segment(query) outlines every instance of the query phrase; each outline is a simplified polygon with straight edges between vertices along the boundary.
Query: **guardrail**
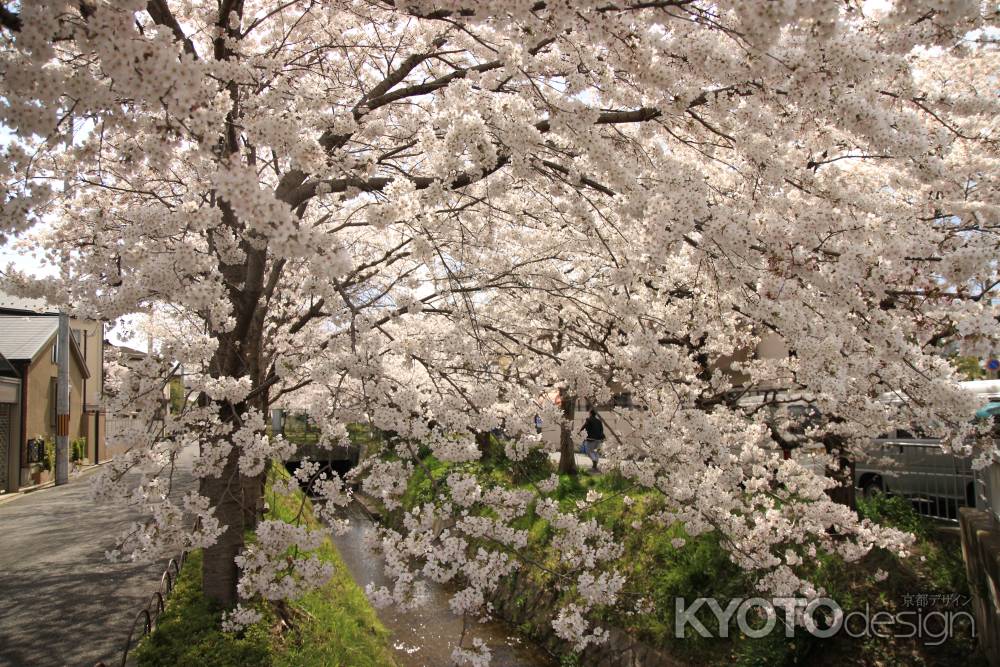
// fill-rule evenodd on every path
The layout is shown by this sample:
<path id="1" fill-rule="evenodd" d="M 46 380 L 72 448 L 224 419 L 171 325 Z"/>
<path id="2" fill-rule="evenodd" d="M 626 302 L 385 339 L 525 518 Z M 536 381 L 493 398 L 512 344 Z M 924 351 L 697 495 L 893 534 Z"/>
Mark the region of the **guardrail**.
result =
<path id="1" fill-rule="evenodd" d="M 888 466 L 858 463 L 855 468 L 855 484 L 858 491 L 866 497 L 874 493 L 887 493 L 908 498 L 918 513 L 930 518 L 957 523 L 960 508 L 981 506 L 984 493 L 983 481 L 972 468 L 970 459 L 947 453 L 934 441 L 913 442 L 894 439 L 877 439 L 873 455 L 892 461 Z"/>
<path id="2" fill-rule="evenodd" d="M 157 620 L 165 608 L 166 599 L 173 589 L 184 563 L 186 552 L 183 552 L 178 560 L 171 558 L 168 562 L 166 568 L 161 576 L 158 590 L 152 594 L 144 607 L 136 614 L 126 638 L 122 653 L 121 661 L 117 664 L 121 667 L 126 667 L 129 653 L 133 647 L 133 641 L 136 637 L 136 628 L 141 626 L 142 630 L 139 639 L 149 634 L 155 629 Z M 100 661 L 93 667 L 109 667 L 104 661 Z"/>
<path id="3" fill-rule="evenodd" d="M 171 558 L 168 562 L 161 576 L 158 588 L 150 597 L 145 605 L 136 615 L 132 623 L 125 641 L 120 662 L 116 663 L 119 667 L 126 667 L 130 650 L 132 650 L 137 628 L 142 627 L 138 640 L 155 630 L 157 621 L 165 609 L 166 599 L 172 591 L 180 574 L 188 553 L 184 550 L 177 559 Z M 99 661 L 93 667 L 110 667 L 103 661 Z M 196 531 L 200 524 L 200 517 L 193 524 Z"/>

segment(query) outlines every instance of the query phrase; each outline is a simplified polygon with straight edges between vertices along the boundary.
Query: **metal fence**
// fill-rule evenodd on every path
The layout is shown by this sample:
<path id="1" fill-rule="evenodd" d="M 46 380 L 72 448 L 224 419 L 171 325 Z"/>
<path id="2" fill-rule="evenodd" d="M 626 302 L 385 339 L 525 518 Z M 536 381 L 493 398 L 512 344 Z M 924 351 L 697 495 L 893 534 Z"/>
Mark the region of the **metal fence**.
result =
<path id="1" fill-rule="evenodd" d="M 938 442 L 931 440 L 878 439 L 874 441 L 870 459 L 855 466 L 855 484 L 862 497 L 870 497 L 879 492 L 908 498 L 917 512 L 928 517 L 957 523 L 959 508 L 982 506 L 986 493 L 983 479 L 971 468 L 971 458 L 955 456 L 943 450 Z"/>
<path id="2" fill-rule="evenodd" d="M 159 617 L 165 609 L 166 598 L 172 590 L 175 584 L 184 560 L 185 554 L 181 554 L 180 560 L 170 559 L 161 577 L 158 590 L 154 592 L 145 605 L 135 616 L 125 641 L 120 662 L 116 663 L 121 667 L 126 667 L 129 653 L 137 641 L 154 630 Z M 94 667 L 109 667 L 104 661 L 99 661 Z M 136 629 L 141 630 L 137 638 Z"/>
<path id="3" fill-rule="evenodd" d="M 145 425 L 135 417 L 127 414 L 107 414 L 105 421 L 105 440 L 106 454 L 108 458 L 124 453 L 137 442 L 141 442 L 146 433 Z"/>
<path id="4" fill-rule="evenodd" d="M 121 667 L 126 667 L 130 652 L 141 638 L 149 634 L 155 630 L 158 619 L 165 609 L 166 600 L 176 584 L 187 556 L 189 552 L 183 551 L 177 559 L 170 558 L 161 576 L 157 590 L 152 594 L 144 606 L 139 610 L 134 618 L 124 643 L 120 662 L 113 663 Z M 109 667 L 104 661 L 100 661 L 93 667 Z M 200 525 L 200 518 L 193 523 L 195 531 Z M 138 629 L 139 635 L 135 636 Z"/>

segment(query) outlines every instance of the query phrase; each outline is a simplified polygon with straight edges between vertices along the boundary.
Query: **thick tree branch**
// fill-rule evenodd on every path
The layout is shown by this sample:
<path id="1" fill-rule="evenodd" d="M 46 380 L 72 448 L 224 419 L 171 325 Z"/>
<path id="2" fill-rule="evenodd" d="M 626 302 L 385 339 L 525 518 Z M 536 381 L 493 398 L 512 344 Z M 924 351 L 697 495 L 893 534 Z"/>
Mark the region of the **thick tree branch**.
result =
<path id="1" fill-rule="evenodd" d="M 170 28 L 177 40 L 183 44 L 185 52 L 191 55 L 197 60 L 199 57 L 194 45 L 190 38 L 186 36 L 181 26 L 170 10 L 166 0 L 149 0 L 146 8 L 147 12 L 156 24 Z"/>

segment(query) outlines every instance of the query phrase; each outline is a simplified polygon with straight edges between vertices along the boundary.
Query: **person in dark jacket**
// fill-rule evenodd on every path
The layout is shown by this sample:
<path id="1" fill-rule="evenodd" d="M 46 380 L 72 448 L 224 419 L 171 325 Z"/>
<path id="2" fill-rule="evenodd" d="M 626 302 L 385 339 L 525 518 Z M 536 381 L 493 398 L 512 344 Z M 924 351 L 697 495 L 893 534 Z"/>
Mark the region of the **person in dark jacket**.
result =
<path id="1" fill-rule="evenodd" d="M 592 470 L 596 472 L 598 463 L 600 445 L 605 439 L 603 422 L 595 409 L 591 409 L 588 417 L 579 431 L 586 431 L 587 436 L 581 445 L 584 452 L 592 461 Z"/>

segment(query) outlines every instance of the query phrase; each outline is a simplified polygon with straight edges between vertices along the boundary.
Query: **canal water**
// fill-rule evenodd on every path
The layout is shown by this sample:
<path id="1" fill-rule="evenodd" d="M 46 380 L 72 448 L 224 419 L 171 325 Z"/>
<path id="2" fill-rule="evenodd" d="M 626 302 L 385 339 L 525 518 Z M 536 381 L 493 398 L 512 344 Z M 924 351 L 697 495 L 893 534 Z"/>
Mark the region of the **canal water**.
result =
<path id="1" fill-rule="evenodd" d="M 432 582 L 427 582 L 427 593 L 422 605 L 412 611 L 403 611 L 390 607 L 377 610 L 379 618 L 393 636 L 390 642 L 394 649 L 396 662 L 402 667 L 447 667 L 452 665 L 451 654 L 461 635 L 462 619 L 452 613 L 448 605 L 449 595 L 443 587 Z M 361 507 L 354 502 L 348 510 L 351 526 L 347 533 L 332 537 L 348 569 L 357 583 L 363 588 L 368 585 L 393 587 L 391 580 L 384 575 L 382 559 L 365 549 L 363 539 L 366 533 L 374 530 L 373 524 Z M 512 629 L 500 622 L 479 623 L 470 622 L 465 644 L 470 647 L 472 638 L 477 637 L 483 640 L 492 651 L 492 667 L 547 667 L 557 664 L 548 654 L 518 636 Z"/>

